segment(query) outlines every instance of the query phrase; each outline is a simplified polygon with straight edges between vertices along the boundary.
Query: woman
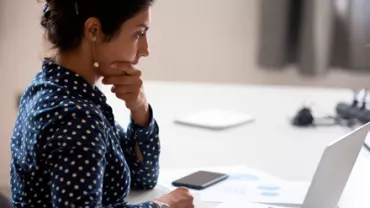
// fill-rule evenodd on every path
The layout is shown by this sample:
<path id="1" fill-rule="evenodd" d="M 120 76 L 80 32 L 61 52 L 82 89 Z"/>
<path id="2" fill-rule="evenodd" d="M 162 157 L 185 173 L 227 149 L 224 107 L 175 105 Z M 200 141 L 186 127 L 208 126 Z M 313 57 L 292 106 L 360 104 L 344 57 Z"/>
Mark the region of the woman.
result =
<path id="1" fill-rule="evenodd" d="M 48 39 L 57 53 L 43 61 L 42 69 L 22 96 L 19 113 L 11 142 L 12 157 L 11 170 L 12 204 L 16 207 L 162 207 L 186 208 L 193 207 L 192 198 L 187 189 L 180 188 L 160 198 L 137 205 L 131 205 L 124 201 L 131 189 L 151 189 L 155 187 L 159 172 L 158 164 L 160 149 L 157 124 L 153 117 L 152 109 L 148 103 L 142 88 L 141 71 L 135 67 L 141 58 L 149 55 L 146 33 L 150 23 L 150 10 L 153 0 L 47 0 L 41 24 L 45 28 Z M 104 84 L 113 85 L 112 90 L 118 98 L 123 100 L 131 113 L 131 123 L 125 131 L 115 122 L 111 107 L 106 103 L 106 98 L 95 85 L 101 77 Z"/>

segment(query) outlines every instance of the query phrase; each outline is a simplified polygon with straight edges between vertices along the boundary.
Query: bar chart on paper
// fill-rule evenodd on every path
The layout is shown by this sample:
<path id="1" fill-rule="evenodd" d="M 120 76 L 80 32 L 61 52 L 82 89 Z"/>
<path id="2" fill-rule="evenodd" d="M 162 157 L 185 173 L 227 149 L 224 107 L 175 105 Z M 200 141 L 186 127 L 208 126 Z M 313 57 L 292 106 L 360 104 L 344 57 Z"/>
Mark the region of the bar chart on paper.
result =
<path id="1" fill-rule="evenodd" d="M 230 195 L 234 196 L 243 197 L 249 197 L 256 194 L 261 196 L 270 197 L 275 197 L 280 195 L 281 188 L 279 184 L 281 183 L 279 182 L 274 182 L 265 180 L 263 181 L 259 181 L 257 176 L 253 177 L 249 175 L 245 175 L 244 177 L 239 176 L 241 175 L 235 176 L 237 177 L 231 175 L 231 176 L 228 182 L 225 187 L 225 193 L 230 196 Z"/>
<path id="2" fill-rule="evenodd" d="M 231 198 L 235 198 L 244 199 L 250 201 L 255 201 L 259 202 L 263 198 L 269 198 L 273 201 L 277 200 L 277 197 L 283 195 L 281 186 L 279 184 L 281 183 L 262 181 L 245 181 L 231 180 L 227 180 L 206 190 L 201 193 L 202 199 L 203 201 L 214 202 L 222 202 L 230 200 Z"/>
<path id="3" fill-rule="evenodd" d="M 229 202 L 223 203 L 218 206 L 217 208 L 231 208 L 240 207 L 242 204 L 244 207 L 251 208 L 285 208 L 283 207 L 273 206 L 273 207 L 269 205 L 260 204 L 247 202 L 245 201 L 231 201 Z"/>
<path id="4" fill-rule="evenodd" d="M 303 201 L 309 187 L 309 183 L 305 182 L 292 182 L 284 181 L 273 176 L 260 172 L 253 172 L 256 174 L 248 174 L 250 170 L 246 169 L 244 173 L 229 173 L 230 176 L 228 180 L 214 186 L 201 192 L 201 197 L 203 201 L 212 202 L 240 201 L 244 201 L 266 203 L 282 203 L 301 204 Z"/>
<path id="5" fill-rule="evenodd" d="M 163 169 L 157 184 L 170 190 L 174 190 L 176 188 L 171 183 L 172 181 L 192 173 L 196 171 L 201 170 L 225 173 L 229 175 L 228 179 L 206 189 L 201 191 L 191 190 L 192 194 L 200 194 L 201 201 L 208 202 L 212 202 L 221 203 L 231 201 L 244 201 L 266 203 L 282 203 L 301 204 L 303 201 L 309 187 L 309 183 L 305 182 L 289 182 L 262 171 L 244 166 L 220 166 L 216 167 L 203 167 L 188 169 L 164 170 Z"/>

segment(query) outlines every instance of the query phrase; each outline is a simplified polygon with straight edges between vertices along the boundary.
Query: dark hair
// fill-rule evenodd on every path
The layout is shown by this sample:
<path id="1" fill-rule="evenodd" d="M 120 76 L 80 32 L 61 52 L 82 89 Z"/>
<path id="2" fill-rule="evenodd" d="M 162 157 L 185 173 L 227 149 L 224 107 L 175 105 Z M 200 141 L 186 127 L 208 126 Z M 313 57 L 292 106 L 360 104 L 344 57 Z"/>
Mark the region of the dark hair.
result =
<path id="1" fill-rule="evenodd" d="M 108 41 L 109 40 L 119 33 L 121 25 L 126 21 L 131 18 L 144 9 L 151 6 L 155 0 L 46 0 L 46 4 L 41 22 L 41 24 L 46 31 L 47 39 L 53 44 L 53 48 L 57 49 L 61 52 L 69 51 L 76 48 L 80 44 L 84 34 L 84 24 L 87 19 L 91 17 L 94 17 L 100 20 L 102 29 Z"/>

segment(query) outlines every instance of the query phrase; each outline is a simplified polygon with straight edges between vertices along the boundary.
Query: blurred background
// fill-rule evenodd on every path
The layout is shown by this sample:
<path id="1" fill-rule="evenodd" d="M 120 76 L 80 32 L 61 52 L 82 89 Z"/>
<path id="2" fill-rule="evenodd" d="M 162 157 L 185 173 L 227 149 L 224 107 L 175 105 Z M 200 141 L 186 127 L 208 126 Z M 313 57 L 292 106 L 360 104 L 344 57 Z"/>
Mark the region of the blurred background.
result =
<path id="1" fill-rule="evenodd" d="M 146 80 L 186 81 L 201 82 L 236 83 L 266 85 L 318 86 L 326 87 L 361 88 L 370 86 L 370 0 L 188 0 L 184 1 L 174 0 L 157 0 L 152 12 L 152 23 L 149 35 L 151 56 L 140 63 Z M 1 108 L 0 143 L 0 187 L 7 187 L 9 183 L 10 139 L 17 111 L 17 97 L 30 82 L 33 77 L 40 69 L 41 60 L 43 56 L 43 32 L 39 24 L 43 4 L 33 0 L 0 0 L 0 55 L 1 85 L 0 89 L 2 98 Z"/>

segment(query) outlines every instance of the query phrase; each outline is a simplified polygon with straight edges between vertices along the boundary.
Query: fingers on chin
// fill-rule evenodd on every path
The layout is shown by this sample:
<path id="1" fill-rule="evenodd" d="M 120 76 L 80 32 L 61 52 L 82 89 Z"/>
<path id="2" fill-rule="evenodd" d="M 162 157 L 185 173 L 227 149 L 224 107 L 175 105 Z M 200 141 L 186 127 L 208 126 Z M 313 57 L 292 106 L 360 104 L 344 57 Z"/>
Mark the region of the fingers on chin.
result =
<path id="1" fill-rule="evenodd" d="M 143 82 L 141 75 L 141 73 L 140 71 L 138 75 L 134 74 L 132 75 L 130 74 L 126 75 L 122 75 L 116 76 L 106 77 L 102 79 L 102 83 L 106 85 L 126 85 L 140 83 L 142 84 Z"/>
<path id="2" fill-rule="evenodd" d="M 126 87 L 116 87 L 113 89 L 112 87 L 112 92 L 116 94 L 117 95 L 124 96 L 122 95 L 129 94 L 133 94 L 137 96 L 140 92 L 140 88 L 136 87 L 133 87 L 130 86 Z"/>
<path id="3" fill-rule="evenodd" d="M 127 69 L 129 70 L 125 71 L 125 73 L 132 76 L 136 76 L 141 77 L 142 73 L 141 70 L 135 69 Z"/>

